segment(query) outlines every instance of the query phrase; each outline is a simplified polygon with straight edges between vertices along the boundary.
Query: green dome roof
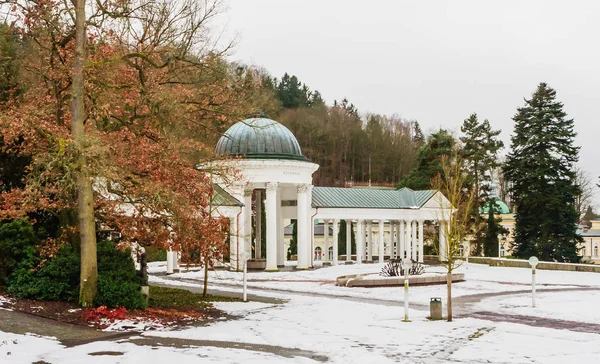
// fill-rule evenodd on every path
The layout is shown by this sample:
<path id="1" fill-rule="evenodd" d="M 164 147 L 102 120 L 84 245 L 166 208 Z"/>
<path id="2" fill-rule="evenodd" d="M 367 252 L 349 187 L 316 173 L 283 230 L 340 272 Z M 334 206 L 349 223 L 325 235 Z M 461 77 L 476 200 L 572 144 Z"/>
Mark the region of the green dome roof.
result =
<path id="1" fill-rule="evenodd" d="M 500 200 L 495 200 L 495 204 L 494 209 L 495 212 L 501 214 L 510 214 L 510 210 L 506 203 Z M 483 206 L 478 210 L 480 210 L 480 214 L 485 214 L 489 213 L 489 204 Z"/>
<path id="2" fill-rule="evenodd" d="M 278 122 L 265 117 L 258 117 L 256 118 L 251 118 L 238 122 L 230 127 L 221 137 L 216 145 L 215 152 L 216 156 L 229 157 L 240 157 L 248 159 L 273 159 L 296 160 L 308 161 L 302 154 L 301 149 L 297 140 L 290 130 Z"/>

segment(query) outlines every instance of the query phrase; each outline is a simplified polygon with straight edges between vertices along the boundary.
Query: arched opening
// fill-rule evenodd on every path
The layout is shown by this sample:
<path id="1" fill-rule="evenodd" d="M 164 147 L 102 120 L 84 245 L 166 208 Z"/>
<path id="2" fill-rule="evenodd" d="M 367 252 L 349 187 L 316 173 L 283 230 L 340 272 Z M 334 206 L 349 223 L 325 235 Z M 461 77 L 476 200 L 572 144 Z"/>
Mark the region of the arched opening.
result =
<path id="1" fill-rule="evenodd" d="M 315 260 L 322 260 L 322 251 L 321 247 L 316 247 L 314 251 L 315 256 Z"/>
<path id="2" fill-rule="evenodd" d="M 333 260 L 333 247 L 329 247 L 328 252 L 329 260 Z"/>

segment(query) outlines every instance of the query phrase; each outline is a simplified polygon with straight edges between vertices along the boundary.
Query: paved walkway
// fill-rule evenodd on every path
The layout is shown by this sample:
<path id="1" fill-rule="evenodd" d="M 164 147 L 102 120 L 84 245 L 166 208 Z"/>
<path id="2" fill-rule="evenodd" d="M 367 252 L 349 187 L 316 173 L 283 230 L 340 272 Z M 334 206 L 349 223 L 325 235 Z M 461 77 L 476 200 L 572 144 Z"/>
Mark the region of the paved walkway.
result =
<path id="1" fill-rule="evenodd" d="M 46 318 L 25 313 L 0 309 L 0 331 L 21 334 L 31 333 L 42 336 L 55 337 L 65 346 L 74 346 L 100 340 L 109 340 L 118 339 L 131 336 L 138 333 L 134 332 L 119 333 L 99 331 L 93 328 L 61 322 Z"/>
<path id="2" fill-rule="evenodd" d="M 512 315 L 487 311 L 474 311 L 470 306 L 486 298 L 524 294 L 531 293 L 530 289 L 521 290 L 476 294 L 457 297 L 453 299 L 455 318 L 467 317 L 474 318 L 496 322 L 508 322 L 521 324 L 536 327 L 540 327 L 569 330 L 574 332 L 593 333 L 600 334 L 600 324 L 546 318 L 522 315 Z M 380 305 L 391 306 L 400 306 L 404 304 L 401 300 L 396 301 L 368 298 L 360 298 L 352 296 L 346 296 L 334 294 L 318 293 L 308 293 L 285 290 L 286 289 L 258 288 L 252 288 L 254 297 L 260 297 L 260 292 L 269 293 L 284 293 L 290 296 L 309 296 L 314 297 L 315 295 L 357 302 L 362 302 Z M 538 293 L 551 292 L 582 291 L 600 291 L 600 288 L 577 285 L 573 287 L 564 287 L 562 288 L 550 288 L 538 289 Z M 428 311 L 430 306 L 419 304 L 411 303 L 410 308 L 423 311 Z M 162 277 L 168 280 L 197 283 L 197 280 Z M 219 284 L 212 285 L 227 288 L 234 287 L 240 289 L 239 285 L 231 284 Z M 239 297 L 239 293 L 227 291 L 221 291 L 233 296 Z M 195 288 L 180 286 L 176 288 L 189 289 L 191 290 Z"/>

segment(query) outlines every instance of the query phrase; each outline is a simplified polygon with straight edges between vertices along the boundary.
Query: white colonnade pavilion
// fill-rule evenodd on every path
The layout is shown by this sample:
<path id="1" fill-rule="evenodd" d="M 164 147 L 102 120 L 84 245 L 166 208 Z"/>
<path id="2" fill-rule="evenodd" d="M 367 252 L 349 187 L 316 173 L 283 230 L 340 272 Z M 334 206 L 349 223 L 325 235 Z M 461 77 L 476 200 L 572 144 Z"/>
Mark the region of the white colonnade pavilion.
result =
<path id="1" fill-rule="evenodd" d="M 423 225 L 425 221 L 436 221 L 443 225 L 440 203 L 448 202 L 439 192 L 433 190 L 417 191 L 402 189 L 316 187 L 312 185 L 312 175 L 319 167 L 302 155 L 300 146 L 290 130 L 281 124 L 262 115 L 258 115 L 232 125 L 222 136 L 216 146 L 215 153 L 218 160 L 215 166 L 233 171 L 234 178 L 221 178 L 215 187 L 214 203 L 217 207 L 213 213 L 230 218 L 230 265 L 233 270 L 243 269 L 242 259 L 249 259 L 249 267 L 275 271 L 285 265 L 284 228 L 286 221 L 297 220 L 297 260 L 296 269 L 311 269 L 314 265 L 314 223 L 320 221 L 327 225 L 325 243 L 333 245 L 333 265 L 338 263 L 337 240 L 340 219 L 347 221 L 347 251 L 350 249 L 350 229 L 354 228 L 356 232 L 356 254 L 350 257 L 357 263 L 383 260 L 390 257 L 408 257 L 416 261 L 423 262 Z M 386 225 L 390 231 L 388 242 L 384 240 L 383 234 L 378 234 L 378 241 L 373 241 L 371 231 L 375 223 L 381 233 Z M 266 231 L 261 231 L 263 195 L 266 221 Z M 444 252 L 445 241 L 444 229 L 440 229 L 440 251 Z M 260 241 L 263 233 L 266 237 L 266 252 L 262 252 Z M 328 236 L 329 226 L 334 227 L 331 242 Z"/>

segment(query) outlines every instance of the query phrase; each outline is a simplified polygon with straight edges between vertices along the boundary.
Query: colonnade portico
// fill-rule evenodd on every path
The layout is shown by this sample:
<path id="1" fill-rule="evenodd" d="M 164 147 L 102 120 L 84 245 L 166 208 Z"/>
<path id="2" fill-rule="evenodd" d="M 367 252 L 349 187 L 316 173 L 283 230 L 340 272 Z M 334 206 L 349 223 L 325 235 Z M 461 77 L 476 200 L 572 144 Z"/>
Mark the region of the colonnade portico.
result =
<path id="1" fill-rule="evenodd" d="M 213 213 L 230 218 L 230 259 L 231 269 L 243 270 L 243 263 L 253 256 L 253 196 L 256 195 L 254 259 L 250 260 L 254 268 L 263 268 L 268 271 L 274 271 L 285 264 L 286 256 L 284 237 L 284 221 L 296 219 L 297 269 L 308 269 L 314 266 L 315 249 L 314 234 L 314 221 L 325 221 L 325 257 L 329 261 L 329 247 L 332 243 L 332 264 L 338 264 L 339 252 L 339 243 L 345 244 L 348 260 L 354 260 L 358 263 L 376 260 L 382 261 L 387 257 L 409 257 L 419 261 L 423 261 L 423 220 L 439 220 L 441 202 L 447 205 L 448 201 L 443 196 L 435 202 L 433 197 L 442 195 L 436 191 L 415 191 L 405 188 L 400 190 L 323 187 L 312 187 L 312 175 L 320 166 L 309 161 L 303 154 L 297 140 L 288 128 L 262 114 L 258 113 L 234 124 L 220 138 L 215 148 L 215 161 L 209 166 L 198 166 L 204 169 L 231 170 L 236 172 L 233 182 L 222 175 L 216 175 L 214 183 L 221 189 L 221 203 Z M 338 242 L 341 218 L 347 221 L 345 242 Z M 266 225 L 265 232 L 261 227 L 261 205 L 263 194 Z M 356 254 L 352 255 L 351 236 L 356 231 Z M 265 252 L 260 247 L 262 236 L 266 237 Z M 445 236 L 440 232 L 440 246 L 445 246 Z M 390 227 L 387 240 L 384 232 L 386 226 Z M 331 223 L 333 232 L 330 237 L 329 228 Z M 379 237 L 374 239 L 374 227 Z"/>
<path id="2" fill-rule="evenodd" d="M 350 229 L 354 229 L 356 233 L 356 254 L 342 254 L 346 261 L 351 260 L 358 264 L 365 262 L 383 261 L 387 259 L 408 258 L 423 263 L 424 220 L 370 220 L 359 219 L 353 220 L 346 220 L 347 233 L 346 237 L 350 237 Z M 339 255 L 337 237 L 339 233 L 340 219 L 323 219 L 325 230 L 324 237 L 325 257 L 324 261 L 330 261 L 328 251 L 331 242 L 333 245 L 333 256 L 331 260 L 334 265 L 338 264 Z M 329 235 L 329 226 L 333 226 L 333 240 Z M 350 248 L 349 239 L 346 243 L 346 251 Z M 372 229 L 373 223 L 377 226 L 377 232 Z M 373 239 L 375 231 L 378 239 Z M 440 238 L 445 239 L 442 233 Z"/>

